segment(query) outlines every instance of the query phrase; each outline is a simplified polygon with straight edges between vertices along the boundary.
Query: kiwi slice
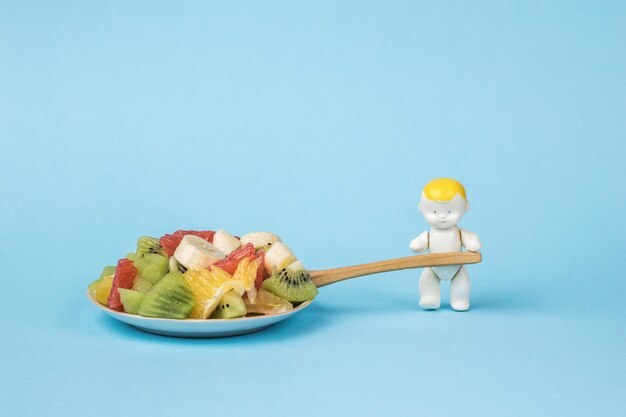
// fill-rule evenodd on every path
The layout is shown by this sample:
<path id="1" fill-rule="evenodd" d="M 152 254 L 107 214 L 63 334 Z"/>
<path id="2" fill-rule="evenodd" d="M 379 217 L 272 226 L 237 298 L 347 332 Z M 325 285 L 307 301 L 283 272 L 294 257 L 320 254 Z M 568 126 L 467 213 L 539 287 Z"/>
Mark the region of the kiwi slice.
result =
<path id="1" fill-rule="evenodd" d="M 138 271 L 137 277 L 133 283 L 133 290 L 143 292 L 149 291 L 152 287 L 155 284 L 169 272 L 169 262 L 168 257 L 152 253 L 147 253 L 145 254 L 131 254 L 127 255 L 127 258 L 132 260 Z"/>
<path id="2" fill-rule="evenodd" d="M 156 283 L 160 279 L 169 272 L 169 261 L 167 257 L 160 255 L 151 253 L 142 255 L 142 259 L 143 259 L 146 265 L 143 269 L 144 269 L 142 276 L 145 276 L 150 279 L 152 283 Z M 148 273 L 147 271 L 150 267 L 150 272 Z"/>
<path id="3" fill-rule="evenodd" d="M 145 298 L 146 294 L 136 291 L 122 288 L 118 288 L 118 290 L 122 304 L 126 313 L 136 314 L 139 309 L 141 304 Z"/>
<path id="4" fill-rule="evenodd" d="M 116 266 L 105 266 L 100 276 L 100 279 L 104 278 L 106 276 L 114 275 L 116 270 Z"/>
<path id="5" fill-rule="evenodd" d="M 301 262 L 296 261 L 264 281 L 263 284 L 263 289 L 276 295 L 290 302 L 303 302 L 313 299 L 318 293 L 317 287 L 313 283 L 309 274 L 304 268 Z"/>
<path id="6" fill-rule="evenodd" d="M 211 316 L 214 319 L 229 319 L 243 317 L 247 312 L 243 299 L 236 291 L 232 290 L 226 293 L 222 298 Z"/>
<path id="7" fill-rule="evenodd" d="M 144 266 L 146 262 L 145 262 L 144 258 L 136 253 L 131 252 L 126 255 L 126 258 L 132 261 L 133 261 L 135 267 L 139 270 Z"/>
<path id="8" fill-rule="evenodd" d="M 187 268 L 185 267 L 181 264 L 172 256 L 170 257 L 169 258 L 169 271 L 171 272 L 178 271 L 182 273 L 183 273 L 187 272 Z"/>
<path id="9" fill-rule="evenodd" d="M 138 314 L 149 317 L 153 317 L 177 319 L 183 319 L 188 318 L 194 306 L 195 302 L 193 295 L 184 278 L 182 273 L 178 272 L 171 272 L 158 281 L 146 295 L 138 311 Z"/>
<path id="10" fill-rule="evenodd" d="M 139 276 L 137 276 L 134 281 L 132 286 L 132 290 L 135 291 L 143 293 L 147 293 L 148 292 L 152 289 L 153 285 L 149 280 L 143 279 Z"/>
<path id="11" fill-rule="evenodd" d="M 137 248 L 136 252 L 140 255 L 145 254 L 153 254 L 164 255 L 163 248 L 160 243 L 159 239 L 153 237 L 145 236 L 141 236 L 137 242 Z"/>

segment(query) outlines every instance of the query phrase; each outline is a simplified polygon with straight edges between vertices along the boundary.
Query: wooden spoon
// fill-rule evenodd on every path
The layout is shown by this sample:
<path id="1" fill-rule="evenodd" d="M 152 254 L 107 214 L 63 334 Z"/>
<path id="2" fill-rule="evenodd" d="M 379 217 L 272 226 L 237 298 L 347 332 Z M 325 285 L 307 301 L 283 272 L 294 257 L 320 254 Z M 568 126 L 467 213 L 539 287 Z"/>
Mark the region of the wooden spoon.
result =
<path id="1" fill-rule="evenodd" d="M 440 266 L 472 264 L 481 262 L 482 258 L 481 253 L 467 252 L 451 252 L 449 253 L 438 253 L 412 256 L 381 261 L 351 266 L 322 270 L 309 271 L 313 282 L 317 287 L 321 287 L 336 282 L 351 278 L 369 275 L 383 272 L 416 268 Z"/>

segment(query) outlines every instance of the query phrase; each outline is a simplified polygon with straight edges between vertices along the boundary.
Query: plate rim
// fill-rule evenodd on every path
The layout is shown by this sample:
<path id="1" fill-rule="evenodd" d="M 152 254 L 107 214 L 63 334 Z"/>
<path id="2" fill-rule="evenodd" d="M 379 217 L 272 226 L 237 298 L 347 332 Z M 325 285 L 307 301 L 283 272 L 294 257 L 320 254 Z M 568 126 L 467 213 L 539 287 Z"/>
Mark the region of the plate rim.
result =
<path id="1" fill-rule="evenodd" d="M 292 314 L 309 306 L 314 300 L 309 300 L 302 303 L 298 306 L 286 312 L 271 314 L 266 314 L 255 316 L 230 319 L 175 319 L 167 318 L 147 317 L 136 314 L 132 314 L 111 309 L 101 304 L 92 297 L 88 289 L 87 288 L 86 295 L 90 302 L 100 309 L 109 314 L 119 315 L 123 317 L 129 317 L 140 320 L 179 323 L 209 323 L 213 322 L 217 323 L 222 322 L 227 322 L 231 323 L 236 322 L 247 322 L 260 319 L 266 319 L 270 317 L 278 317 Z"/>

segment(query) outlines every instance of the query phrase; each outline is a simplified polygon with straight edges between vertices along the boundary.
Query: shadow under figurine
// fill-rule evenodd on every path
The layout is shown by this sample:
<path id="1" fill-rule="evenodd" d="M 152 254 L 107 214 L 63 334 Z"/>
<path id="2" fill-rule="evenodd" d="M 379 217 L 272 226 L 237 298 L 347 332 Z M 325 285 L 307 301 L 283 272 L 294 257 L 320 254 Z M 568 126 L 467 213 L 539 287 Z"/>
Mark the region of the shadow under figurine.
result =
<path id="1" fill-rule="evenodd" d="M 476 234 L 456 226 L 469 207 L 464 187 L 461 183 L 453 179 L 439 178 L 431 181 L 424 187 L 418 208 L 431 227 L 430 231 L 425 231 L 411 241 L 409 246 L 412 251 L 417 252 L 443 253 L 448 252 L 460 252 L 463 247 L 469 252 L 477 252 L 482 248 L 479 238 Z M 441 303 L 440 288 L 441 281 L 451 281 L 450 288 L 450 306 L 457 311 L 467 311 L 470 306 L 470 281 L 466 267 L 458 265 L 424 268 L 420 277 L 419 284 L 420 299 L 419 304 L 421 308 L 429 310 L 438 309 Z"/>

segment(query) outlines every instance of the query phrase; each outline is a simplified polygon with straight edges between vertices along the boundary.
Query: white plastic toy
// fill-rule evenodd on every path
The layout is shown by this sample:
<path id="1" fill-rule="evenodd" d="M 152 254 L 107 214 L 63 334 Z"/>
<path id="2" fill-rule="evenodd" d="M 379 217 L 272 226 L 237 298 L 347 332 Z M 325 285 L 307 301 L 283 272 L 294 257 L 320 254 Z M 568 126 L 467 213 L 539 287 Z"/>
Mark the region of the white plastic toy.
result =
<path id="1" fill-rule="evenodd" d="M 418 208 L 431 227 L 430 231 L 426 231 L 411 241 L 409 246 L 412 251 L 417 252 L 429 251 L 430 253 L 459 252 L 463 247 L 470 252 L 478 252 L 482 247 L 478 235 L 456 226 L 469 207 L 463 185 L 454 179 L 441 178 L 430 181 L 424 188 Z M 465 266 L 453 265 L 428 268 L 423 269 L 419 282 L 420 297 L 419 304 L 423 309 L 438 309 L 440 305 L 440 281 L 450 281 L 450 304 L 453 309 L 459 311 L 467 311 L 470 306 L 470 284 L 468 272 Z"/>

